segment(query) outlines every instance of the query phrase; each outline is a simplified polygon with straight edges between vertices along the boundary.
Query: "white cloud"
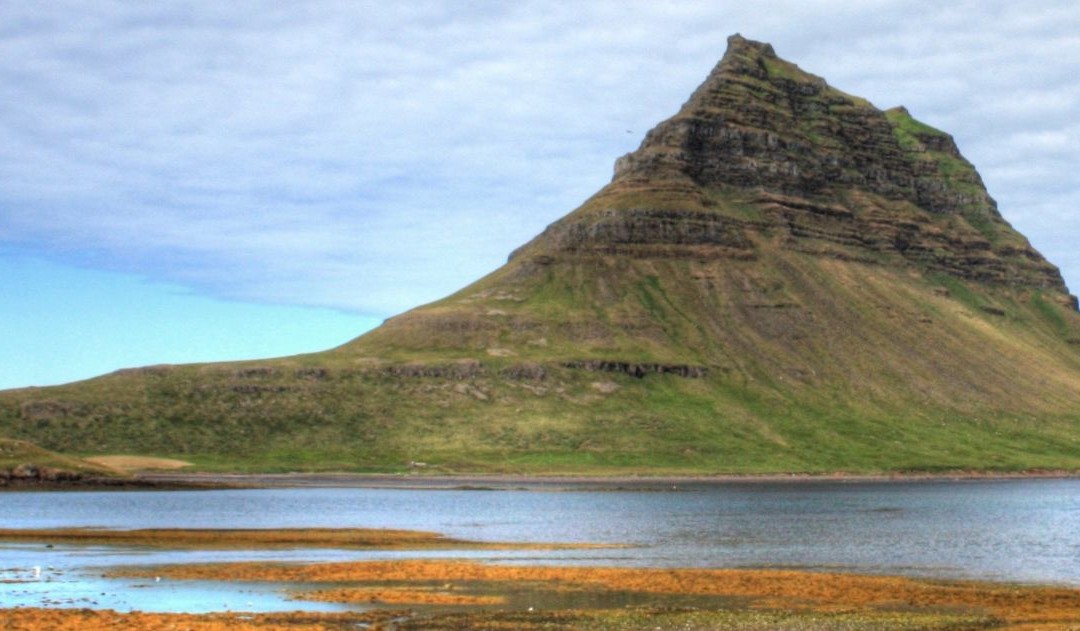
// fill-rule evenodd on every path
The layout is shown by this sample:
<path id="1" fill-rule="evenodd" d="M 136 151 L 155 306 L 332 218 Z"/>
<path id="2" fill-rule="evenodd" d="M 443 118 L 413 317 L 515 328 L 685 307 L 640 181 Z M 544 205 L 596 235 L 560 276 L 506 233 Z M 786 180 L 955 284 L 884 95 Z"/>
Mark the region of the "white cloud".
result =
<path id="1" fill-rule="evenodd" d="M 903 103 L 920 119 L 951 132 L 985 177 L 1003 212 L 1053 260 L 1062 261 L 1060 234 L 1080 234 L 1079 213 L 1057 212 L 1052 226 L 1038 208 L 1078 208 L 1080 193 L 1071 178 L 1080 156 L 1070 145 L 1078 95 L 1073 77 L 1080 75 L 1080 11 L 1067 1 L 934 3 L 893 1 L 713 3 L 593 2 L 557 5 L 537 1 L 489 2 L 135 3 L 8 3 L 0 11 L 0 142 L 0 240 L 190 285 L 210 294 L 287 303 L 328 305 L 384 316 L 449 293 L 498 266 L 512 250 L 606 183 L 614 159 L 635 147 L 646 130 L 675 111 L 717 61 L 731 32 L 772 42 L 780 54 L 842 89 L 886 107 Z M 1074 286 L 1080 286 L 1080 267 L 1062 264 Z"/>

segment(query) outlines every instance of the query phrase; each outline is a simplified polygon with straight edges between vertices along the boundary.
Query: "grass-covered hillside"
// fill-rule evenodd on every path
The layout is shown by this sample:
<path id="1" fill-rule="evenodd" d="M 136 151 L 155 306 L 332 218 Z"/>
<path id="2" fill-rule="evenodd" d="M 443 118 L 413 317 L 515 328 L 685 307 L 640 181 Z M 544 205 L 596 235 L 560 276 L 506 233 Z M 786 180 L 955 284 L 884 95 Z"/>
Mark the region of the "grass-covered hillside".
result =
<path id="1" fill-rule="evenodd" d="M 777 251 L 766 272 L 757 261 L 597 261 L 588 274 L 578 264 L 554 264 L 516 281 L 513 266 L 437 304 L 409 313 L 344 347 L 325 353 L 262 362 L 137 369 L 63 387 L 6 392 L 0 398 L 1 432 L 34 439 L 52 448 L 83 454 L 132 453 L 183 458 L 205 468 L 399 470 L 421 461 L 431 471 L 764 473 L 842 471 L 1080 469 L 1080 315 L 1040 291 L 989 289 L 950 277 Z"/>

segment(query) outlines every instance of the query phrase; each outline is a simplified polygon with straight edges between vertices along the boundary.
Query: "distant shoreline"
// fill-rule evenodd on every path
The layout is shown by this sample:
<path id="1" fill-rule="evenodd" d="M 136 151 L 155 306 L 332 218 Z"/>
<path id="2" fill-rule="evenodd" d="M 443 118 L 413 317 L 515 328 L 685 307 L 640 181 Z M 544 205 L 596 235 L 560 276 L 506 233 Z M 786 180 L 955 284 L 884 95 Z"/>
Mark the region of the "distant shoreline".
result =
<path id="1" fill-rule="evenodd" d="M 981 472 L 975 471 L 862 474 L 846 473 L 804 474 L 632 475 L 544 474 L 540 475 L 464 473 L 458 474 L 406 473 L 402 474 L 333 472 L 253 473 L 181 472 L 182 471 L 142 471 L 126 477 L 85 477 L 68 481 L 29 480 L 0 484 L 0 492 L 61 491 L 209 490 L 251 488 L 331 488 L 335 487 L 406 490 L 545 491 L 633 491 L 648 492 L 688 490 L 712 485 L 771 484 L 962 482 L 1080 478 L 1080 471 Z"/>
<path id="2" fill-rule="evenodd" d="M 1071 471 L 914 473 L 870 474 L 846 474 L 674 475 L 538 475 L 508 474 L 444 474 L 288 473 L 273 474 L 187 473 L 173 471 L 166 473 L 142 473 L 137 478 L 152 487 L 229 488 L 243 487 L 268 488 L 341 487 L 432 490 L 527 490 L 666 491 L 717 484 L 824 483 L 875 483 L 942 482 L 1080 478 L 1080 472 Z"/>

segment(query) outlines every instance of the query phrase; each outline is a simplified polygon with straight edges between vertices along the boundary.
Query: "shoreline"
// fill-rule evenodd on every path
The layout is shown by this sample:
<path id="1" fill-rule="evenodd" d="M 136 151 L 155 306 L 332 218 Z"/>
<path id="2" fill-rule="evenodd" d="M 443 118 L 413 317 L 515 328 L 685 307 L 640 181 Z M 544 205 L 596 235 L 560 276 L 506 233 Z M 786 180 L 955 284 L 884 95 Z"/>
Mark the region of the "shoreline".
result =
<path id="1" fill-rule="evenodd" d="M 633 475 L 546 474 L 540 475 L 516 474 L 383 474 L 336 472 L 312 473 L 232 473 L 173 472 L 143 472 L 137 475 L 139 480 L 157 488 L 276 488 L 339 487 L 414 490 L 507 490 L 550 491 L 566 490 L 585 491 L 670 491 L 701 486 L 735 484 L 766 484 L 960 482 L 1067 479 L 1080 479 L 1080 472 L 1071 471 L 993 472 L 979 472 L 852 474 L 845 473 L 809 474 Z"/>
<path id="2" fill-rule="evenodd" d="M 528 491 L 564 491 L 597 492 L 611 491 L 652 492 L 688 490 L 715 485 L 805 484 L 885 484 L 1080 479 L 1080 471 L 1043 471 L 995 472 L 980 471 L 861 473 L 688 474 L 635 474 L 631 473 L 593 474 L 571 473 L 522 474 L 492 473 L 371 473 L 333 472 L 242 473 L 163 470 L 143 470 L 124 477 L 85 477 L 68 480 L 8 480 L 0 485 L 0 493 L 11 492 L 144 491 L 151 490 L 172 491 L 289 488 L 352 488 L 418 490 Z"/>
<path id="3" fill-rule="evenodd" d="M 130 477 L 89 477 L 66 480 L 30 480 L 6 481 L 0 485 L 0 493 L 11 492 L 16 493 L 25 492 L 135 491 L 160 490 L 164 491 L 195 490 L 209 490 L 233 488 L 226 484 L 218 483 L 208 480 L 202 482 L 198 479 L 184 480 L 158 480 L 151 477 L 134 476 Z"/>

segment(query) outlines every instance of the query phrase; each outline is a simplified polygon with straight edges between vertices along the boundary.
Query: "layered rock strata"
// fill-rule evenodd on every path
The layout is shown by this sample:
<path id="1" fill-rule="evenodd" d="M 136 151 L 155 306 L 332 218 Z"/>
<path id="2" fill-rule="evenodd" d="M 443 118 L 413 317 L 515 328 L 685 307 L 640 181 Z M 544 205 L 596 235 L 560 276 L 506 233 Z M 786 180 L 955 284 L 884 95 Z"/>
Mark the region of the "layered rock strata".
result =
<path id="1" fill-rule="evenodd" d="M 515 252 L 540 258 L 571 254 L 628 254 L 642 257 L 753 258 L 761 242 L 779 240 L 786 248 L 865 262 L 906 262 L 922 268 L 981 282 L 1046 289 L 1072 303 L 1060 273 L 1003 219 L 975 169 L 960 153 L 951 136 L 917 121 L 902 106 L 884 112 L 862 99 L 844 93 L 777 56 L 771 46 L 731 36 L 727 53 L 677 114 L 650 130 L 637 150 L 618 159 L 612 183 L 574 213 L 556 223 L 530 245 Z"/>

